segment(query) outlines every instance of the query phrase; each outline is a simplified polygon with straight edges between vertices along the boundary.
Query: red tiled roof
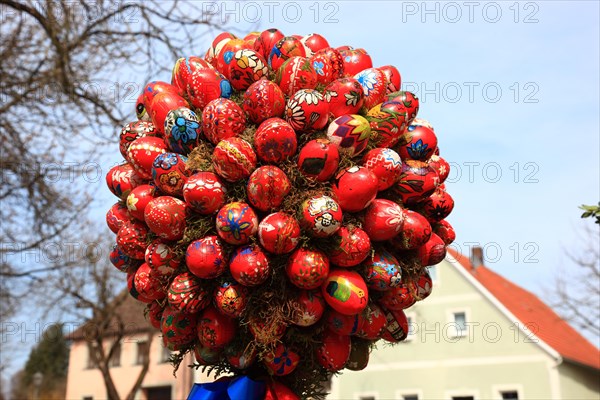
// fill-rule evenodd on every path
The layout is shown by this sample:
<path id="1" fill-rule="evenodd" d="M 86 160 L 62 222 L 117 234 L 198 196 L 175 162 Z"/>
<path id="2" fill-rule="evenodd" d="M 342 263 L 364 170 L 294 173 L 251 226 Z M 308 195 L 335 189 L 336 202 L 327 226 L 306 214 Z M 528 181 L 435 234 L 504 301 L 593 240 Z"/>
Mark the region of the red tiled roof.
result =
<path id="1" fill-rule="evenodd" d="M 473 268 L 469 258 L 451 249 L 448 249 L 451 256 L 483 286 L 518 319 L 526 326 L 531 323 L 529 327 L 535 335 L 561 355 L 564 359 L 595 368 L 600 370 L 600 350 L 591 343 L 536 296 L 532 293 L 515 284 L 482 265 Z"/>

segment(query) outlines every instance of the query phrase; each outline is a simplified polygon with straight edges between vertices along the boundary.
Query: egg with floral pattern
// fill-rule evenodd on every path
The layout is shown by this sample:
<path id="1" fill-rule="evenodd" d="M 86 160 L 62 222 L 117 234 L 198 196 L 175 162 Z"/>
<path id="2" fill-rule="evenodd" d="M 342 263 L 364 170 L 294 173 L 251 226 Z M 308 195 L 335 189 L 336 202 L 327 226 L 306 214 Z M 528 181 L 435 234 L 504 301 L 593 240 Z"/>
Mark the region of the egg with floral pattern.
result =
<path id="1" fill-rule="evenodd" d="M 439 182 L 440 184 L 444 183 L 449 175 L 450 170 L 450 166 L 448 162 L 443 158 L 435 154 L 431 156 L 428 162 L 430 166 L 434 168 L 438 172 Z"/>
<path id="2" fill-rule="evenodd" d="M 394 150 L 387 148 L 376 148 L 369 151 L 364 157 L 362 162 L 363 166 L 372 172 L 378 178 L 378 191 L 382 191 L 390 188 L 397 180 L 400 175 L 402 167 L 402 163 L 399 155 Z"/>
<path id="3" fill-rule="evenodd" d="M 229 244 L 238 245 L 248 243 L 251 237 L 257 234 L 258 226 L 258 219 L 253 209 L 248 204 L 241 202 L 233 202 L 227 204 L 221 208 L 217 214 L 216 221 L 216 227 L 219 237 Z"/>
<path id="4" fill-rule="evenodd" d="M 398 152 L 403 160 L 411 159 L 416 160 L 425 161 L 429 160 L 437 148 L 437 138 L 434 132 L 430 129 L 424 126 L 413 125 L 409 125 L 405 130 L 403 134 L 403 145 L 398 147 Z"/>
<path id="5" fill-rule="evenodd" d="M 119 139 L 119 149 L 121 154 L 125 159 L 127 156 L 127 151 L 131 143 L 135 140 L 141 137 L 146 136 L 159 136 L 160 133 L 151 122 L 143 121 L 135 121 L 127 124 L 122 128 Z"/>
<path id="6" fill-rule="evenodd" d="M 301 222 L 302 227 L 312 236 L 321 238 L 333 235 L 340 227 L 343 217 L 343 213 L 341 208 L 337 202 L 331 197 L 323 195 L 316 195 L 304 201 L 301 206 L 301 213 L 302 217 Z"/>
<path id="7" fill-rule="evenodd" d="M 132 165 L 128 163 L 124 163 L 113 167 L 109 170 L 106 176 L 106 182 L 108 187 L 111 192 L 122 200 L 125 201 L 131 190 L 144 182 L 144 180 L 134 169 Z"/>
<path id="8" fill-rule="evenodd" d="M 331 77 L 329 78 L 329 82 L 322 81 L 318 79 L 320 83 L 326 84 L 336 79 L 343 78 L 344 74 L 344 67 L 343 58 L 339 51 L 331 47 L 326 47 L 316 52 L 311 56 L 311 60 L 315 61 L 318 60 L 322 60 L 324 64 L 326 63 L 329 65 L 326 67 L 322 67 L 331 70 Z M 313 67 L 317 71 L 318 66 L 316 68 L 313 61 Z M 326 74 L 323 75 L 327 76 Z"/>
<path id="9" fill-rule="evenodd" d="M 255 42 L 258 38 L 261 33 L 262 32 L 256 31 L 254 31 L 249 33 L 243 38 L 246 43 L 251 47 L 249 48 L 253 48 Z"/>
<path id="10" fill-rule="evenodd" d="M 401 82 L 401 76 L 398 70 L 395 66 L 391 65 L 388 65 L 376 68 L 381 71 L 384 75 L 386 80 L 386 94 L 392 93 L 400 90 Z"/>
<path id="11" fill-rule="evenodd" d="M 439 182 L 438 174 L 430 165 L 425 162 L 407 159 L 402 165 L 402 171 L 395 186 L 393 186 L 393 193 L 401 199 L 403 204 L 408 205 L 414 204 L 430 196 L 438 186 Z"/>
<path id="12" fill-rule="evenodd" d="M 404 218 L 401 229 L 396 236 L 392 238 L 391 243 L 396 249 L 407 250 L 417 249 L 419 247 L 425 244 L 430 238 L 432 231 L 431 225 L 423 215 L 411 210 L 404 210 Z"/>
<path id="13" fill-rule="evenodd" d="M 376 197 L 378 190 L 379 182 L 376 175 L 370 170 L 364 167 L 358 166 L 352 166 L 339 171 L 332 186 L 334 196 L 344 212 L 357 212 L 362 210 L 368 206 Z"/>
<path id="14" fill-rule="evenodd" d="M 131 220 L 133 221 L 126 221 L 119 230 L 116 238 L 117 244 L 124 254 L 134 259 L 143 260 L 146 247 L 146 236 L 148 233 L 148 227 L 143 222 Z"/>
<path id="15" fill-rule="evenodd" d="M 384 73 L 375 68 L 366 68 L 353 77 L 361 84 L 365 97 L 364 104 L 367 109 L 370 109 L 374 106 L 383 102 L 386 92 L 386 79 Z"/>
<path id="16" fill-rule="evenodd" d="M 139 176 L 145 179 L 152 179 L 152 166 L 156 157 L 161 154 L 167 152 L 167 146 L 162 138 L 146 136 L 133 141 L 128 149 L 127 155 L 127 159 L 131 164 Z"/>
<path id="17" fill-rule="evenodd" d="M 417 97 L 414 93 L 407 91 L 398 91 L 386 95 L 387 100 L 396 101 L 402 103 L 407 109 L 407 122 L 411 123 L 418 113 L 419 107 L 419 101 Z"/>
<path id="18" fill-rule="evenodd" d="M 251 84 L 268 75 L 269 69 L 266 59 L 262 55 L 255 51 L 250 49 L 240 49 L 233 55 L 233 59 L 229 66 L 228 75 L 230 82 L 234 89 L 239 91 L 247 89 Z"/>
<path id="19" fill-rule="evenodd" d="M 258 230 L 258 235 L 261 246 L 270 253 L 277 254 L 285 254 L 293 251 L 299 242 L 301 233 L 300 226 L 297 220 L 292 216 L 283 212 L 277 212 L 268 215 L 260 222 Z"/>
<path id="20" fill-rule="evenodd" d="M 163 193 L 173 196 L 181 197 L 183 193 L 183 189 L 184 185 L 187 181 L 190 171 L 186 168 L 187 157 L 174 153 L 163 153 L 156 157 L 153 163 L 152 172 L 152 177 L 155 184 Z"/>
<path id="21" fill-rule="evenodd" d="M 342 116 L 342 115 L 357 114 L 363 106 L 364 102 L 364 92 L 360 83 L 356 79 L 347 77 L 348 78 L 339 78 L 328 84 L 324 90 L 324 97 L 329 106 L 329 113 L 335 118 Z"/>
<path id="22" fill-rule="evenodd" d="M 227 264 L 223 252 L 223 248 L 221 243 L 217 236 L 212 235 L 192 241 L 188 246 L 185 255 L 185 259 L 186 265 L 191 273 L 199 278 L 206 279 L 213 279 L 223 274 L 227 268 Z"/>
<path id="23" fill-rule="evenodd" d="M 230 82 L 213 69 L 206 68 L 194 71 L 191 76 L 187 89 L 188 98 L 193 106 L 197 109 L 202 109 L 211 101 L 220 97 L 229 98 L 232 93 L 232 88 Z"/>
<path id="24" fill-rule="evenodd" d="M 310 141 L 300 149 L 298 160 L 298 167 L 300 171 L 305 177 L 314 179 L 320 182 L 328 181 L 335 173 L 339 165 L 340 157 L 338 147 L 330 141 L 326 139 L 316 139 Z"/>
<path id="25" fill-rule="evenodd" d="M 455 240 L 456 236 L 454 229 L 450 223 L 445 220 L 438 221 L 433 227 L 433 232 L 437 234 L 443 241 L 447 245 L 451 244 Z"/>
<path id="26" fill-rule="evenodd" d="M 392 310 L 400 310 L 408 308 L 415 304 L 416 300 L 415 295 L 415 285 L 410 281 L 404 282 L 402 279 L 398 285 L 384 292 L 383 296 L 379 299 L 379 303 L 387 309 Z"/>
<path id="27" fill-rule="evenodd" d="M 160 237 L 167 240 L 178 240 L 182 238 L 186 227 L 186 206 L 184 202 L 172 196 L 160 196 L 150 201 L 146 207 L 144 214 L 146 223 L 151 231 Z"/>
<path id="28" fill-rule="evenodd" d="M 186 107 L 181 107 L 170 111 L 167 115 L 164 124 L 165 140 L 171 151 L 182 154 L 187 154 L 190 152 L 202 142 L 202 129 L 198 117 L 193 111 Z"/>
<path id="29" fill-rule="evenodd" d="M 400 103 L 390 102 L 385 102 L 375 106 L 368 111 L 366 118 L 370 122 L 371 132 L 371 139 L 373 143 L 379 147 L 392 147 L 401 142 L 404 138 L 404 133 L 407 121 L 406 116 L 406 112 L 400 109 Z"/>
<path id="30" fill-rule="evenodd" d="M 272 48 L 268 58 L 269 66 L 275 71 L 277 71 L 285 61 L 295 56 L 306 57 L 306 51 L 304 46 L 299 39 L 291 36 L 287 36 L 280 39 Z"/>
<path id="31" fill-rule="evenodd" d="M 344 335 L 339 335 L 326 330 L 321 339 L 321 344 L 318 348 L 317 346 L 315 355 L 317 360 L 320 365 L 329 371 L 335 372 L 343 369 L 349 357 L 351 348 L 351 341 L 350 336 Z"/>
<path id="32" fill-rule="evenodd" d="M 381 336 L 385 340 L 394 343 L 405 340 L 407 336 L 409 327 L 407 318 L 403 310 L 389 310 L 382 306 L 387 322 L 386 327 Z"/>
<path id="33" fill-rule="evenodd" d="M 251 84 L 244 94 L 243 108 L 250 121 L 256 124 L 261 124 L 264 120 L 275 117 L 280 117 L 283 115 L 286 103 L 284 94 L 277 84 L 265 78 Z"/>
<path id="34" fill-rule="evenodd" d="M 367 308 L 362 312 L 364 321 L 360 330 L 356 334 L 358 337 L 369 340 L 376 340 L 380 338 L 386 326 L 387 322 L 385 315 L 381 307 L 377 304 L 373 302 L 369 302 Z"/>
<path id="35" fill-rule="evenodd" d="M 340 152 L 352 157 L 364 151 L 367 147 L 371 131 L 369 122 L 362 116 L 355 114 L 343 115 L 331 122 L 327 130 L 327 138 L 333 143 L 337 145 Z"/>
<path id="36" fill-rule="evenodd" d="M 278 164 L 292 157 L 297 152 L 297 138 L 294 129 L 284 120 L 280 118 L 269 118 L 261 123 L 258 127 L 254 135 L 254 148 L 259 159 L 264 162 L 274 164 Z"/>
<path id="37" fill-rule="evenodd" d="M 134 281 L 136 272 L 137 272 L 137 268 L 127 271 L 127 289 L 129 294 L 135 299 L 143 303 L 150 303 L 154 300 L 147 298 L 143 295 L 137 291 Z"/>
<path id="38" fill-rule="evenodd" d="M 207 307 L 211 301 L 210 293 L 196 277 L 188 272 L 184 272 L 184 273 L 177 275 L 170 284 L 167 296 L 168 302 L 174 309 L 192 314 L 197 312 Z"/>
<path id="39" fill-rule="evenodd" d="M 127 207 L 123 203 L 119 202 L 113 205 L 109 210 L 106 215 L 106 221 L 109 228 L 112 232 L 116 234 L 123 224 L 127 221 L 132 219 L 132 216 L 129 212 Z"/>
<path id="40" fill-rule="evenodd" d="M 368 288 L 363 278 L 355 271 L 343 268 L 331 269 L 329 274 L 321 287 L 323 296 L 330 307 L 339 312 L 345 315 L 354 315 L 364 310 L 367 305 L 369 298 Z"/>
<path id="41" fill-rule="evenodd" d="M 211 172 L 199 172 L 189 177 L 183 187 L 183 196 L 186 203 L 191 209 L 200 214 L 205 215 L 209 215 L 217 212 L 222 207 L 225 202 L 226 189 L 217 176 Z"/>
<path id="42" fill-rule="evenodd" d="M 172 350 L 178 350 L 191 343 L 196 339 L 196 328 L 197 314 L 187 314 L 177 310 L 168 305 L 167 305 L 163 312 L 161 320 L 161 329 L 163 337 L 163 341 L 168 348 Z"/>
<path id="43" fill-rule="evenodd" d="M 297 366 L 300 360 L 298 353 L 281 343 L 277 345 L 272 353 L 268 353 L 264 356 L 263 361 L 266 367 L 276 376 L 282 376 L 287 375 L 293 372 Z"/>
<path id="44" fill-rule="evenodd" d="M 231 100 L 222 98 L 217 98 L 208 103 L 202 112 L 202 124 L 204 136 L 214 144 L 218 144 L 221 140 L 237 136 L 244 131 L 246 124 L 246 119 L 243 110 L 236 103 Z"/>
<path id="45" fill-rule="evenodd" d="M 204 69 L 211 69 L 213 68 L 211 64 L 202 58 L 195 56 L 191 56 L 186 58 L 180 58 L 176 61 L 172 71 L 171 80 L 173 86 L 177 87 L 180 93 L 187 93 L 187 87 L 191 79 L 192 74 L 197 70 Z"/>
<path id="46" fill-rule="evenodd" d="M 232 137 L 220 141 L 213 151 L 212 164 L 216 173 L 224 179 L 230 182 L 234 182 L 249 177 L 256 167 L 257 157 L 250 143 L 242 139 L 236 137 Z"/>
<path id="47" fill-rule="evenodd" d="M 166 296 L 166 292 L 159 278 L 151 274 L 151 269 L 145 262 L 136 270 L 134 278 L 134 285 L 138 293 L 144 298 L 148 300 L 155 300 L 164 298 Z"/>
<path id="48" fill-rule="evenodd" d="M 254 50 L 260 54 L 266 59 L 268 59 L 272 49 L 279 40 L 286 36 L 278 29 L 274 28 L 271 28 L 261 32 L 257 38 L 254 43 Z"/>
<path id="49" fill-rule="evenodd" d="M 404 219 L 404 210 L 396 203 L 390 200 L 384 199 L 375 199 L 366 210 L 364 217 L 363 229 L 366 231 L 372 241 L 383 241 L 391 239 L 399 233 L 402 228 L 402 223 Z"/>
<path id="50" fill-rule="evenodd" d="M 198 318 L 197 331 L 199 342 L 203 346 L 213 350 L 221 349 L 228 344 L 234 339 L 237 329 L 237 323 L 234 319 L 219 312 L 212 306 L 208 306 L 199 314 Z"/>
<path id="51" fill-rule="evenodd" d="M 269 276 L 271 270 L 269 264 L 268 258 L 259 246 L 250 245 L 236 248 L 233 252 L 229 262 L 229 267 L 231 275 L 237 282 L 245 286 L 256 286 L 265 282 Z"/>
<path id="52" fill-rule="evenodd" d="M 344 49 L 339 51 L 342 57 L 344 68 L 344 76 L 353 76 L 362 71 L 369 68 L 372 68 L 373 66 L 372 60 L 369 54 L 363 49 L 359 48 L 360 49 Z"/>
<path id="53" fill-rule="evenodd" d="M 437 222 L 446 218 L 452 211 L 454 207 L 454 201 L 450 194 L 445 191 L 446 190 L 437 189 L 434 193 L 422 202 L 423 210 L 423 215 L 431 222 Z"/>
<path id="54" fill-rule="evenodd" d="M 140 221 L 145 222 L 144 216 L 144 212 L 147 205 L 150 201 L 156 197 L 156 188 L 152 185 L 143 184 L 143 185 L 138 186 L 132 190 L 127 198 L 126 204 L 130 215 Z"/>
<path id="55" fill-rule="evenodd" d="M 237 39 L 237 36 L 229 32 L 222 32 L 214 38 L 211 44 L 204 57 L 204 59 L 212 65 L 216 67 L 216 56 L 221 50 L 226 43 L 233 39 Z"/>
<path id="56" fill-rule="evenodd" d="M 122 272 L 127 272 L 133 268 L 137 269 L 142 261 L 131 258 L 128 256 L 121 250 L 117 244 L 115 244 L 112 249 L 109 255 L 109 259 L 115 268 Z"/>
<path id="57" fill-rule="evenodd" d="M 385 291 L 390 289 L 399 285 L 402 276 L 401 267 L 397 259 L 392 254 L 387 251 L 382 249 L 377 251 L 363 263 L 365 270 L 365 280 L 369 289 L 380 291 Z"/>
<path id="58" fill-rule="evenodd" d="M 339 312 L 333 309 L 329 309 L 326 319 L 327 319 L 326 324 L 327 328 L 333 332 L 339 335 L 353 335 L 357 333 L 362 327 L 364 320 L 362 313 L 351 315 L 346 315 Z"/>
<path id="59" fill-rule="evenodd" d="M 180 262 L 172 247 L 160 239 L 154 239 L 146 249 L 144 258 L 146 263 L 151 267 L 151 274 L 160 278 L 169 277 L 178 269 Z"/>
<path id="60" fill-rule="evenodd" d="M 279 69 L 277 69 L 275 81 L 286 95 L 291 96 L 300 89 L 312 89 L 316 87 L 317 81 L 317 75 L 308 58 L 295 56 L 285 61 Z"/>
<path id="61" fill-rule="evenodd" d="M 328 274 L 330 265 L 328 257 L 322 252 L 316 249 L 309 249 L 299 248 L 290 257 L 286 266 L 286 273 L 290 281 L 296 286 L 303 289 L 315 289 L 321 286 Z"/>
<path id="62" fill-rule="evenodd" d="M 313 325 L 319 321 L 325 312 L 326 304 L 321 294 L 318 290 L 302 290 L 294 300 L 295 308 L 292 317 L 292 323 L 296 325 L 304 327 Z"/>
<path id="63" fill-rule="evenodd" d="M 337 266 L 346 267 L 352 267 L 358 265 L 366 259 L 371 250 L 371 243 L 369 238 L 365 231 L 355 226 L 342 226 L 333 236 L 333 242 L 332 249 L 328 254 L 331 263 Z"/>
<path id="64" fill-rule="evenodd" d="M 243 39 L 234 38 L 226 42 L 220 50 L 216 53 L 215 62 L 215 67 L 226 79 L 230 79 L 231 64 L 235 63 L 234 62 L 234 56 L 239 50 L 247 49 L 248 45 Z"/>
<path id="65" fill-rule="evenodd" d="M 240 284 L 235 281 L 225 281 L 215 290 L 214 299 L 215 305 L 219 311 L 228 316 L 234 318 L 239 318 L 245 309 L 249 298 L 249 291 L 247 287 Z"/>
<path id="66" fill-rule="evenodd" d="M 321 94 L 317 91 L 312 89 L 303 89 L 298 91 L 287 101 L 285 109 L 285 119 L 297 132 L 307 132 L 321 130 L 327 125 L 328 119 L 328 105 Z"/>
<path id="67" fill-rule="evenodd" d="M 247 184 L 247 194 L 250 204 L 259 210 L 264 211 L 279 207 L 289 192 L 291 187 L 291 183 L 286 175 L 280 168 L 273 166 L 262 166 L 257 169 L 251 174 Z"/>

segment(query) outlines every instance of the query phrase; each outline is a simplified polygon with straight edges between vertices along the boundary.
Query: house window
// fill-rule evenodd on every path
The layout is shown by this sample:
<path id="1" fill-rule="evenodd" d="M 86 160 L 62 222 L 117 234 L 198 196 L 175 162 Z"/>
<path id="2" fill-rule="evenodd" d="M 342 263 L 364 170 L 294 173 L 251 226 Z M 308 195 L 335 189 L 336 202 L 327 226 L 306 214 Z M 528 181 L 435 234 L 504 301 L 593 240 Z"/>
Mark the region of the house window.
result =
<path id="1" fill-rule="evenodd" d="M 172 400 L 172 391 L 171 386 L 163 386 L 161 387 L 157 387 L 147 388 L 143 389 L 145 392 L 147 400 Z"/>
<path id="2" fill-rule="evenodd" d="M 121 343 L 117 343 L 112 346 L 114 346 L 112 355 L 108 362 L 109 367 L 118 367 L 122 364 L 120 363 L 121 357 Z"/>
<path id="3" fill-rule="evenodd" d="M 93 397 L 91 396 L 85 396 L 81 399 L 84 400 L 93 400 Z"/>
<path id="4" fill-rule="evenodd" d="M 419 400 L 419 398 L 417 394 L 404 394 L 406 395 L 402 395 L 401 399 L 404 400 Z"/>
<path id="5" fill-rule="evenodd" d="M 97 368 L 97 365 L 95 361 L 94 360 L 92 352 L 93 351 L 92 348 L 88 347 L 88 356 L 86 368 L 89 369 L 93 369 Z"/>
<path id="6" fill-rule="evenodd" d="M 501 398 L 503 400 L 517 400 L 519 399 L 518 392 L 514 390 L 508 390 L 506 391 L 502 391 L 500 392 Z"/>
<path id="7" fill-rule="evenodd" d="M 445 334 L 449 337 L 463 337 L 468 335 L 468 314 L 467 310 L 462 309 L 454 310 L 450 310 L 447 312 L 448 322 L 449 322 L 446 327 Z"/>
<path id="8" fill-rule="evenodd" d="M 143 365 L 149 358 L 149 343 L 145 341 L 141 342 L 137 342 L 137 351 L 136 364 L 139 365 Z"/>
<path id="9" fill-rule="evenodd" d="M 454 322 L 456 325 L 457 329 L 457 333 L 461 336 L 462 336 L 466 335 L 467 328 L 466 323 L 466 316 L 465 312 L 455 312 L 454 314 L 453 312 Z"/>
<path id="10" fill-rule="evenodd" d="M 171 354 L 172 354 L 170 349 L 166 347 L 161 347 L 162 349 L 160 361 L 162 363 L 168 363 L 170 360 Z"/>
<path id="11" fill-rule="evenodd" d="M 376 397 L 374 396 L 368 395 L 370 396 L 360 396 L 359 399 L 362 400 L 376 400 Z"/>
<path id="12" fill-rule="evenodd" d="M 451 400 L 474 400 L 474 397 L 472 396 L 452 396 Z"/>

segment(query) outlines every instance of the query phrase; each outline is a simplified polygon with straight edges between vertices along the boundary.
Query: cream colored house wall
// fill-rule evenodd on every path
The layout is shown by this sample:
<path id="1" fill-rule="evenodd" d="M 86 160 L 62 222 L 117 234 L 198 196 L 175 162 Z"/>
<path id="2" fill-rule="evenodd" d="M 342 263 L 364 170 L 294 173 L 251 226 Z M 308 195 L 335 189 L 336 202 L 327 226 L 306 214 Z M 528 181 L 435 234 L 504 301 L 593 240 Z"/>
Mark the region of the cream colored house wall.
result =
<path id="1" fill-rule="evenodd" d="M 600 399 L 600 373 L 589 368 L 566 362 L 559 366 L 560 376 L 560 383 L 562 391 L 563 399 L 584 400 L 596 400 Z"/>

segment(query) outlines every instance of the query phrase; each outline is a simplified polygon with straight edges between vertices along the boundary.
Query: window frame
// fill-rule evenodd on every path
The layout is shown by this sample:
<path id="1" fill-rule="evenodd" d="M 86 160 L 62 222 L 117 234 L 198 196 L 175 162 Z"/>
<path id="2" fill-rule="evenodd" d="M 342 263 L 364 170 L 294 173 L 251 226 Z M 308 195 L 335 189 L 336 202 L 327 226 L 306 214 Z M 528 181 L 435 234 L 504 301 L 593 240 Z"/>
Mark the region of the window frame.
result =
<path id="1" fill-rule="evenodd" d="M 511 391 L 517 392 L 518 399 L 521 400 L 525 399 L 523 385 L 521 384 L 516 383 L 512 384 L 500 384 L 492 386 L 492 394 L 493 400 L 503 400 L 502 396 L 502 392 L 506 392 Z"/>
<path id="2" fill-rule="evenodd" d="M 395 398 L 398 400 L 404 400 L 403 396 L 410 395 L 416 395 L 418 400 L 420 400 L 424 399 L 422 389 L 400 389 L 402 390 L 397 390 L 395 394 Z"/>
<path id="3" fill-rule="evenodd" d="M 464 338 L 469 337 L 469 329 L 468 324 L 472 321 L 470 308 L 466 307 L 462 307 L 458 308 L 451 308 L 446 310 L 447 323 L 444 334 L 448 334 L 448 338 Z M 465 319 L 465 329 L 459 332 L 455 318 L 455 314 L 464 313 Z M 449 325 L 452 325 L 454 329 L 450 331 L 448 328 Z"/>
<path id="4" fill-rule="evenodd" d="M 355 392 L 354 397 L 354 399 L 359 400 L 363 400 L 364 397 L 372 397 L 376 400 L 379 398 L 379 392 L 375 391 L 364 391 L 360 392 Z"/>
<path id="5" fill-rule="evenodd" d="M 140 363 L 140 354 L 141 356 L 140 350 L 140 346 L 143 345 L 148 346 L 148 352 L 145 353 L 148 360 L 150 363 L 150 344 L 148 341 L 144 340 L 139 340 L 138 342 L 137 340 L 135 359 L 134 365 L 138 366 L 139 365 L 144 365 L 144 360 L 142 359 Z"/>
<path id="6" fill-rule="evenodd" d="M 111 368 L 121 367 L 122 363 L 121 361 L 122 355 L 122 344 L 121 342 L 117 342 L 117 347 L 113 353 L 113 357 L 111 357 L 108 361 L 108 367 Z M 111 347 L 115 345 L 116 344 L 112 342 Z M 110 347 L 109 349 L 106 350 L 110 350 Z"/>

